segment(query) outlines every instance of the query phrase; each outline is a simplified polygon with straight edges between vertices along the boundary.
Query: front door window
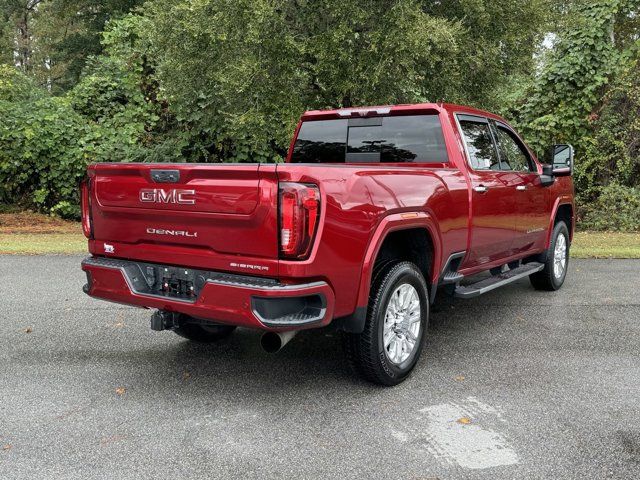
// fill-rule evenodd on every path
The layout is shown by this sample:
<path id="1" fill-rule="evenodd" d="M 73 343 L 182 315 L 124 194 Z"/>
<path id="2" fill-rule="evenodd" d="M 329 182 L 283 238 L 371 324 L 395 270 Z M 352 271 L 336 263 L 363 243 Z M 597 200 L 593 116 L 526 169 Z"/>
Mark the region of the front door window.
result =
<path id="1" fill-rule="evenodd" d="M 530 163 L 529 156 L 525 149 L 516 139 L 515 135 L 504 127 L 498 125 L 496 127 L 498 144 L 501 156 L 501 170 L 505 170 L 522 172 L 526 172 L 530 171 Z"/>

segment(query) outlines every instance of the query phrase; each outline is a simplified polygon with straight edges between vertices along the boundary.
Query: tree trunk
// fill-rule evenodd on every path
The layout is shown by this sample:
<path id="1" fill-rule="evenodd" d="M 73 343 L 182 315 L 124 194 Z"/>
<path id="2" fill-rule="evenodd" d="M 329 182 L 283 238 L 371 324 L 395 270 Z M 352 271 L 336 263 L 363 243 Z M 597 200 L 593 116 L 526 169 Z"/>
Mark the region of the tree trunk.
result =
<path id="1" fill-rule="evenodd" d="M 18 23 L 17 27 L 18 33 L 17 42 L 17 62 L 19 67 L 24 73 L 28 73 L 31 69 L 30 61 L 31 57 L 31 42 L 29 24 L 29 11 L 25 10 Z"/>

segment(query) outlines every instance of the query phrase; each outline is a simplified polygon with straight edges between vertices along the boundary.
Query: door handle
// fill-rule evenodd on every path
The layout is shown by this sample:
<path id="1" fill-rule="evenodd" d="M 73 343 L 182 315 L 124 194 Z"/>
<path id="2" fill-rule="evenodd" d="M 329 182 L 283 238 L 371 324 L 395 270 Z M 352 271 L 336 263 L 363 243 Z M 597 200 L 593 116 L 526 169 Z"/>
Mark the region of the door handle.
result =
<path id="1" fill-rule="evenodd" d="M 479 185 L 472 188 L 477 192 L 480 193 L 485 193 L 488 191 L 488 187 L 487 187 L 483 185 Z"/>
<path id="2" fill-rule="evenodd" d="M 527 187 L 525 185 L 521 185 L 516 187 L 516 190 L 521 191 L 526 191 Z"/>

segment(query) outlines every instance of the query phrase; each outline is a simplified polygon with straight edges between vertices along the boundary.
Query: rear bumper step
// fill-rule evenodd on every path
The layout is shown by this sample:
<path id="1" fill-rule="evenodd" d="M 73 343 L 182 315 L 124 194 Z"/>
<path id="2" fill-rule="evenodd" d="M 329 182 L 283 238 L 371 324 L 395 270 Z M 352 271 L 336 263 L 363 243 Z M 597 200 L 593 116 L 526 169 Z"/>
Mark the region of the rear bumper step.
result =
<path id="1" fill-rule="evenodd" d="M 281 284 L 277 280 L 141 262 L 93 256 L 82 261 L 82 268 L 87 274 L 87 283 L 82 290 L 91 296 L 115 302 L 180 313 L 221 323 L 271 330 L 288 330 L 324 326 L 332 320 L 334 305 L 334 293 L 327 283 L 321 281 L 295 285 Z"/>
<path id="2" fill-rule="evenodd" d="M 473 298 L 520 279 L 526 277 L 543 269 L 544 267 L 543 263 L 534 262 L 523 265 L 519 267 L 501 274 L 489 277 L 472 284 L 464 286 L 458 286 L 455 290 L 455 296 L 462 298 Z"/>

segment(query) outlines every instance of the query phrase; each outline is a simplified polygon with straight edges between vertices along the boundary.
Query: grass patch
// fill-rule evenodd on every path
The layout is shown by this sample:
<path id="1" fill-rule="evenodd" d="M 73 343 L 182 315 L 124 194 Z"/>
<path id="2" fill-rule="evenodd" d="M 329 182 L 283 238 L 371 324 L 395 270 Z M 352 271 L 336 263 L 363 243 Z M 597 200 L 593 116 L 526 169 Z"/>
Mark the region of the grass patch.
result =
<path id="1" fill-rule="evenodd" d="M 82 233 L 41 233 L 35 234 L 25 233 L 5 234 L 0 232 L 0 254 L 26 254 L 30 255 L 39 254 L 78 254 L 87 252 L 87 240 Z"/>
<path id="2" fill-rule="evenodd" d="M 0 254 L 81 254 L 87 252 L 87 241 L 83 235 L 80 223 L 62 220 L 52 217 L 31 212 L 10 212 L 0 213 Z M 573 258 L 640 258 L 640 233 L 596 232 L 576 232 L 571 248 L 571 254 Z"/>
<path id="3" fill-rule="evenodd" d="M 575 258 L 621 258 L 625 259 L 629 258 L 640 258 L 640 233 L 598 232 L 577 232 L 574 237 L 571 247 L 571 256 Z"/>
<path id="4" fill-rule="evenodd" d="M 28 211 L 11 211 L 11 209 L 4 209 L 0 216 L 0 254 L 77 254 L 87 252 L 87 242 L 79 222 L 66 221 L 57 218 Z"/>

